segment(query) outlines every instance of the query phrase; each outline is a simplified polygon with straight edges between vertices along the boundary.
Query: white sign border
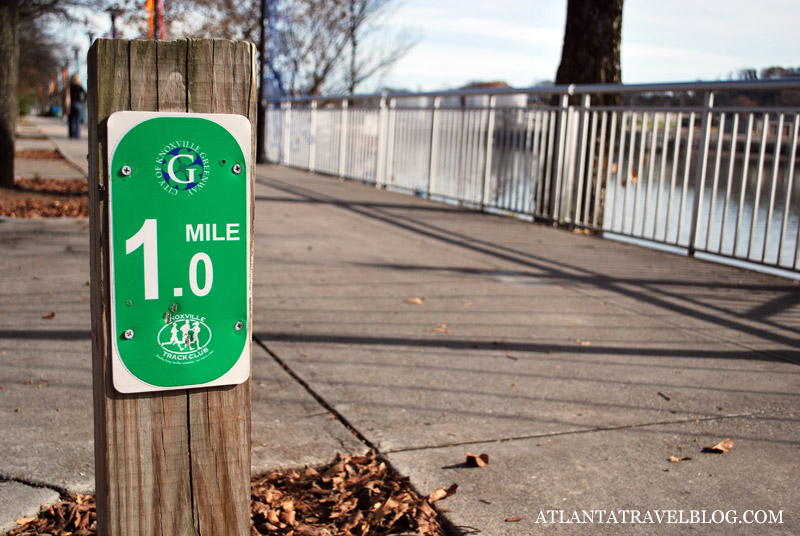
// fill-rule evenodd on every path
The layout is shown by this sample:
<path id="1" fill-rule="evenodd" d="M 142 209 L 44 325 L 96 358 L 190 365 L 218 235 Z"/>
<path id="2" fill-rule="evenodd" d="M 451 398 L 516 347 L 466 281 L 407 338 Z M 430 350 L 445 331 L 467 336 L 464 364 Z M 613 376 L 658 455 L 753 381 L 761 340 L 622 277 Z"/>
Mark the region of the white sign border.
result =
<path id="1" fill-rule="evenodd" d="M 255 173 L 252 160 L 252 133 L 250 120 L 243 115 L 231 114 L 122 111 L 109 115 L 107 122 L 107 196 L 109 240 L 107 253 L 109 257 L 110 309 L 108 313 L 111 317 L 112 361 L 111 365 L 113 386 L 118 392 L 126 394 L 178 390 L 242 384 L 250 377 L 251 369 L 252 314 L 252 277 L 251 248 L 252 218 L 251 177 Z M 113 225 L 112 180 L 111 182 L 113 156 L 120 143 L 133 128 L 146 121 L 157 118 L 197 118 L 209 120 L 219 125 L 230 133 L 240 146 L 245 159 L 245 169 L 248 174 L 246 185 L 247 215 L 246 249 L 248 302 L 246 341 L 241 354 L 234 365 L 218 379 L 206 383 L 168 387 L 156 386 L 143 381 L 132 374 L 125 365 L 119 354 L 116 320 L 116 301 L 114 281 Z"/>

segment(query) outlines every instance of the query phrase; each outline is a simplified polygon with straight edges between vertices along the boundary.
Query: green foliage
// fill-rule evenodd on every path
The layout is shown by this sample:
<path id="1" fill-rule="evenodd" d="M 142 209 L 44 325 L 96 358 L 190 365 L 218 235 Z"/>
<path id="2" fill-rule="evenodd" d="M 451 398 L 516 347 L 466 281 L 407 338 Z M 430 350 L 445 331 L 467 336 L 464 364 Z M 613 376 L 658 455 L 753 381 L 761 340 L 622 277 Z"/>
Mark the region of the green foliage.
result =
<path id="1" fill-rule="evenodd" d="M 18 101 L 19 115 L 22 116 L 30 115 L 32 107 L 36 101 L 36 93 L 31 91 L 32 92 L 27 92 L 22 95 L 18 97 Z"/>

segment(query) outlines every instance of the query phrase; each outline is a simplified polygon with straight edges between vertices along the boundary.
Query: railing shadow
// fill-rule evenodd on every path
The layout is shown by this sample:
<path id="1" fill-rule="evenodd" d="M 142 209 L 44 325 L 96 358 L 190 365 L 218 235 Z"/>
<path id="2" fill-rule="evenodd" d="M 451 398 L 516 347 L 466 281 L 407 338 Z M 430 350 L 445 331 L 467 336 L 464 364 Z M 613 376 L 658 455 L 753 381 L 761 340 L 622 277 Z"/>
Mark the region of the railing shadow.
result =
<path id="1" fill-rule="evenodd" d="M 565 284 L 581 289 L 609 292 L 688 319 L 731 330 L 787 347 L 779 350 L 742 350 L 755 359 L 776 359 L 800 363 L 800 344 L 795 326 L 783 326 L 773 319 L 776 314 L 785 312 L 800 303 L 800 293 L 796 285 L 776 283 L 774 279 L 762 284 L 752 275 L 746 283 L 735 281 L 714 281 L 711 274 L 699 276 L 697 268 L 702 261 L 686 261 L 690 266 L 684 274 L 671 274 L 668 269 L 650 266 L 645 274 L 635 271 L 643 268 L 622 266 L 607 258 L 604 265 L 595 259 L 587 260 L 585 252 L 579 252 L 584 262 L 573 259 L 560 260 L 554 256 L 566 250 L 548 251 L 538 254 L 446 228 L 442 225 L 421 220 L 419 206 L 428 206 L 428 202 L 410 197 L 407 202 L 390 202 L 367 200 L 345 200 L 298 185 L 260 175 L 258 183 L 289 195 L 288 199 L 268 198 L 275 201 L 302 202 L 335 206 L 362 217 L 382 222 L 401 230 L 484 255 L 518 266 L 520 271 L 553 284 Z M 720 303 L 705 301 L 686 290 L 730 290 L 778 293 L 769 301 L 756 301 L 744 311 L 727 310 Z M 414 265 L 386 265 L 386 269 L 425 270 L 439 270 L 443 268 Z M 435 211 L 460 215 L 473 212 L 441 205 Z M 613 247 L 604 242 L 596 250 Z"/>

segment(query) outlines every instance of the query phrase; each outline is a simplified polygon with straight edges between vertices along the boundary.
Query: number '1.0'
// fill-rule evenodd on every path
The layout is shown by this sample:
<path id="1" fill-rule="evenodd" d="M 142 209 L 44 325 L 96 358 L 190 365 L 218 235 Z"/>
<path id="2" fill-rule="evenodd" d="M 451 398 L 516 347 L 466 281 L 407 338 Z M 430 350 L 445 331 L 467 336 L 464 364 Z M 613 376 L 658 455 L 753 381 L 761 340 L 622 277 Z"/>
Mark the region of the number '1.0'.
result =
<path id="1" fill-rule="evenodd" d="M 126 240 L 126 254 L 130 254 L 143 246 L 143 271 L 145 300 L 154 300 L 159 298 L 158 270 L 157 219 L 145 219 L 143 225 L 133 236 Z M 210 258 L 206 253 L 198 252 L 192 257 L 189 267 L 189 282 L 192 292 L 199 297 L 205 296 L 211 291 L 213 283 L 213 266 Z M 201 262 L 205 272 L 205 281 L 202 288 L 198 284 L 198 270 Z"/>

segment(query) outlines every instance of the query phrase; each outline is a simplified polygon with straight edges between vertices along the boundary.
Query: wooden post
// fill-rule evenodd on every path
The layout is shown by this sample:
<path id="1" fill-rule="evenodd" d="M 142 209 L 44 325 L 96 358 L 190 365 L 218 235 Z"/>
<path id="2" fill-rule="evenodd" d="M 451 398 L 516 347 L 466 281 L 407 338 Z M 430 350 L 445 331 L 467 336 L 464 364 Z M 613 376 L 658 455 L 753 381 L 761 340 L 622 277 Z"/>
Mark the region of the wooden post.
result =
<path id="1" fill-rule="evenodd" d="M 89 86 L 89 160 L 91 243 L 90 248 L 95 447 L 98 535 L 250 535 L 250 435 L 251 381 L 234 386 L 125 395 L 114 390 L 111 378 L 110 293 L 109 286 L 106 119 L 114 112 L 126 110 L 242 114 L 256 126 L 256 86 L 255 47 L 249 43 L 204 40 L 156 41 L 97 40 L 90 50 L 88 60 Z M 248 180 L 254 182 L 254 168 Z"/>

